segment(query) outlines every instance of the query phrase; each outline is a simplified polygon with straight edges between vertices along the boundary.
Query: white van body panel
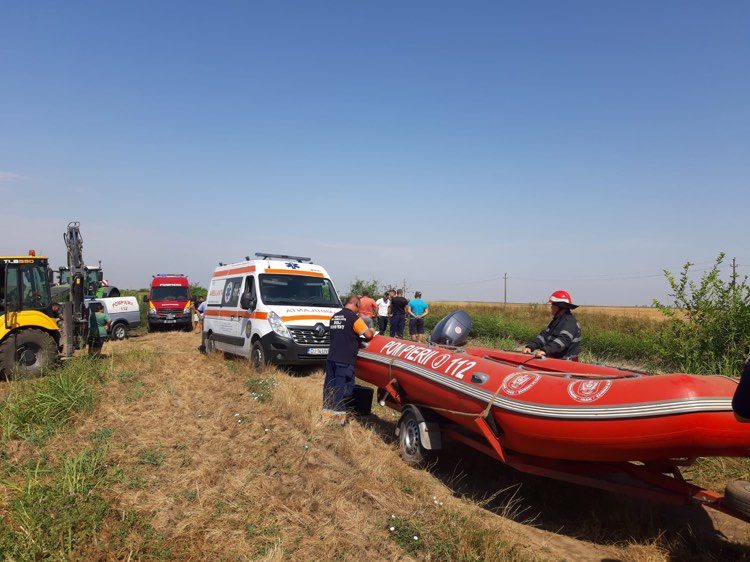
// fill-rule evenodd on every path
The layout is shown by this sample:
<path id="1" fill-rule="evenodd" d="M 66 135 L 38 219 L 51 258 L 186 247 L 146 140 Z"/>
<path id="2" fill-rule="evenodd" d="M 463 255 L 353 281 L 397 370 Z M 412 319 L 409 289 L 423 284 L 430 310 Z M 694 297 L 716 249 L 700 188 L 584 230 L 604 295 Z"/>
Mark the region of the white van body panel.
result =
<path id="1" fill-rule="evenodd" d="M 320 265 L 290 260 L 258 259 L 220 266 L 214 271 L 208 290 L 204 320 L 204 337 L 210 337 L 216 349 L 249 358 L 254 342 L 261 340 L 270 361 L 279 364 L 296 364 L 325 361 L 328 349 L 328 329 L 331 316 L 341 309 L 341 304 L 326 270 Z M 255 306 L 244 310 L 240 303 L 243 293 L 255 295 Z M 289 338 L 274 331 L 270 318 L 276 317 L 288 332 Z"/>

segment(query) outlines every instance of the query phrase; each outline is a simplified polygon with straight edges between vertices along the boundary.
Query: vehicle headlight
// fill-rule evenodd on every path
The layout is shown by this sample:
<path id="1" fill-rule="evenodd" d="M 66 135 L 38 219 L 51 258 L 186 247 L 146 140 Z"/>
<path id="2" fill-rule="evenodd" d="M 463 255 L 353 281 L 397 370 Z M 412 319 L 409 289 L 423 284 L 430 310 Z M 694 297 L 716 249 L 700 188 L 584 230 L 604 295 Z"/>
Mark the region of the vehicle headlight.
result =
<path id="1" fill-rule="evenodd" d="M 289 330 L 285 325 L 281 319 L 275 312 L 271 311 L 268 316 L 268 320 L 271 327 L 274 332 L 283 337 L 291 339 L 291 334 Z"/>
<path id="2" fill-rule="evenodd" d="M 191 309 L 191 307 L 192 306 L 188 305 L 184 307 L 183 312 L 185 314 L 186 314 L 190 313 Z"/>
<path id="3" fill-rule="evenodd" d="M 157 312 L 155 307 L 149 307 L 149 314 L 154 315 L 156 315 Z"/>

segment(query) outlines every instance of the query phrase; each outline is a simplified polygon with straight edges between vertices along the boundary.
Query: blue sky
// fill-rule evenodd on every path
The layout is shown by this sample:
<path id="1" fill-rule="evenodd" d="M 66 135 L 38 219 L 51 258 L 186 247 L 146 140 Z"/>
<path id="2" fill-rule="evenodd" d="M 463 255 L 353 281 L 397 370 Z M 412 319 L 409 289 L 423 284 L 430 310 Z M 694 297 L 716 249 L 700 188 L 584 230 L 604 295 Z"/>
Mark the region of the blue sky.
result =
<path id="1" fill-rule="evenodd" d="M 0 26 L 0 186 L 6 229 L 0 252 L 12 253 L 32 247 L 63 263 L 62 233 L 69 220 L 81 220 L 87 259 L 103 261 L 110 280 L 126 287 L 144 286 L 156 271 L 181 270 L 204 284 L 214 266 L 260 250 L 309 255 L 327 267 L 341 291 L 356 277 L 406 282 L 434 299 L 501 300 L 503 272 L 508 272 L 510 301 L 543 301 L 553 289 L 565 288 L 585 304 L 646 304 L 666 294 L 659 271 L 690 261 L 707 267 L 721 250 L 750 270 L 746 226 L 750 186 L 750 3 L 746 2 L 238 2 L 17 2 L 4 5 Z"/>

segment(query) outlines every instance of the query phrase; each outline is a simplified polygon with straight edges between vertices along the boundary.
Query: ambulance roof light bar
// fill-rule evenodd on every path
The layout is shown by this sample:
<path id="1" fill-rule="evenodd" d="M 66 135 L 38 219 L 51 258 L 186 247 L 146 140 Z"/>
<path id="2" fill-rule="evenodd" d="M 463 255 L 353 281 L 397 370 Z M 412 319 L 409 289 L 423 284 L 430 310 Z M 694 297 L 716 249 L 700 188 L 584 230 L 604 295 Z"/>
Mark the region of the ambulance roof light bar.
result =
<path id="1" fill-rule="evenodd" d="M 271 258 L 279 259 L 292 260 L 300 262 L 311 262 L 311 258 L 307 257 L 292 256 L 290 255 L 273 254 L 264 252 L 256 252 L 255 256 L 262 259 L 273 259 Z"/>
<path id="2" fill-rule="evenodd" d="M 184 277 L 185 275 L 181 273 L 156 273 L 158 274 L 151 276 L 154 277 Z"/>

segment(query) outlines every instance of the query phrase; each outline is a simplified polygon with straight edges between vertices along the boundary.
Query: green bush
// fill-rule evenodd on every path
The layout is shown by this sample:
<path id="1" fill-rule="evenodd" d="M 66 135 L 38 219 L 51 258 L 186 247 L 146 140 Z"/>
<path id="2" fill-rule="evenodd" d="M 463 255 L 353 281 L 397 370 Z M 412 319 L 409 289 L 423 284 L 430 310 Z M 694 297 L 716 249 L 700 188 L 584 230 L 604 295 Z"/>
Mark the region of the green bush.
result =
<path id="1" fill-rule="evenodd" d="M 703 274 L 697 283 L 690 279 L 690 269 L 693 264 L 687 262 L 678 277 L 665 270 L 665 275 L 672 291 L 670 295 L 672 302 L 668 305 L 655 300 L 654 304 L 669 318 L 659 333 L 658 348 L 660 354 L 670 368 L 692 373 L 718 373 L 728 375 L 737 375 L 750 349 L 750 287 L 747 283 L 747 277 L 741 278 L 734 271 L 727 280 L 721 279 L 721 268 L 725 255 L 721 253 L 710 271 Z"/>

